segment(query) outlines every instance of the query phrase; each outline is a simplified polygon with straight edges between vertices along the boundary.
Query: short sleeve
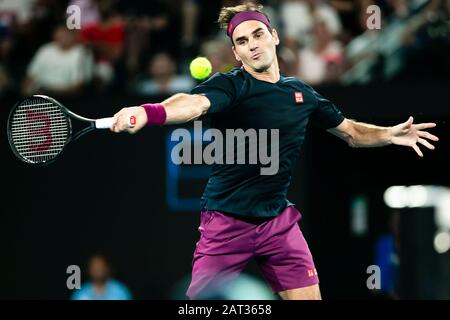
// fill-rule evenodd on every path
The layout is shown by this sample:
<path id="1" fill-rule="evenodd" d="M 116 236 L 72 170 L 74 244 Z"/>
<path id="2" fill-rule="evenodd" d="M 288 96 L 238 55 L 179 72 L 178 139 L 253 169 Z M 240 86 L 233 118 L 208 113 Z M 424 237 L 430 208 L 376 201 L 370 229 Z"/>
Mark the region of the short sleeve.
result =
<path id="1" fill-rule="evenodd" d="M 317 107 L 311 116 L 311 119 L 324 129 L 328 129 L 337 127 L 345 118 L 341 110 L 340 110 L 330 101 L 315 91 L 313 89 L 313 93 L 317 100 Z"/>
<path id="2" fill-rule="evenodd" d="M 234 103 L 236 99 L 236 86 L 231 76 L 221 73 L 216 73 L 210 78 L 204 82 L 198 85 L 193 89 L 191 90 L 191 94 L 200 94 L 205 96 L 210 100 L 211 105 L 207 112 L 208 114 L 226 111 L 231 108 Z"/>

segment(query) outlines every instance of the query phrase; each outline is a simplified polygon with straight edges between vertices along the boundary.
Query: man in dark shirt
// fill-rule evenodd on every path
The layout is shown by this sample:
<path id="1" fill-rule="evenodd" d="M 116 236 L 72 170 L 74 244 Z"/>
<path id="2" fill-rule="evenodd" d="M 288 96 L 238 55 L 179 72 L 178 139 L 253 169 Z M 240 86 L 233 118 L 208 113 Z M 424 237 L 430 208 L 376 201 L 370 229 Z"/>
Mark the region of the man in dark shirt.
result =
<path id="1" fill-rule="evenodd" d="M 292 174 L 309 120 L 313 120 L 329 132 L 343 139 L 352 147 L 371 147 L 395 144 L 413 148 L 419 156 L 423 156 L 418 144 L 435 149 L 427 140 L 438 141 L 437 137 L 423 130 L 434 127 L 435 123 L 413 124 L 412 116 L 404 123 L 391 127 L 379 127 L 346 119 L 338 108 L 300 80 L 280 75 L 276 53 L 276 47 L 279 43 L 278 35 L 259 5 L 247 4 L 234 7 L 222 8 L 218 21 L 227 31 L 236 58 L 243 66 L 224 74 L 218 73 L 192 90 L 192 94 L 177 94 L 158 104 L 147 104 L 137 107 L 123 108 L 116 116 L 111 131 L 135 133 L 146 125 L 156 125 L 185 123 L 206 114 L 212 118 L 211 126 L 227 137 L 228 130 L 253 130 L 259 134 L 266 130 L 276 133 L 256 153 L 261 156 L 267 150 L 278 152 L 274 170 L 264 171 L 266 164 L 248 162 L 252 155 L 250 134 L 234 144 L 232 150 L 226 150 L 224 158 L 234 160 L 245 158 L 247 163 L 236 161 L 217 161 L 214 165 L 202 199 L 201 221 L 199 229 L 201 236 L 194 253 L 192 279 L 187 295 L 192 299 L 207 298 L 214 292 L 239 274 L 250 259 L 255 258 L 268 285 L 284 299 L 321 299 L 317 271 L 307 244 L 298 225 L 301 215 L 286 197 Z M 129 128 L 128 119 L 133 115 L 136 119 L 136 125 Z M 244 156 L 238 144 L 246 145 Z"/>

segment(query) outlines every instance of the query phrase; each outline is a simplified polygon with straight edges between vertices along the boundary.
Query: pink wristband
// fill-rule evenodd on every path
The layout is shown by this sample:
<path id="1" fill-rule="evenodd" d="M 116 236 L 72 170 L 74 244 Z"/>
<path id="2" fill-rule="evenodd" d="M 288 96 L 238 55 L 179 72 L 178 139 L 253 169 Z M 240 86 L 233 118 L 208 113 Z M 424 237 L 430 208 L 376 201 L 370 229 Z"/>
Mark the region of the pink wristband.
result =
<path id="1" fill-rule="evenodd" d="M 158 125 L 162 125 L 165 123 L 167 114 L 163 105 L 158 103 L 157 104 L 153 104 L 147 103 L 149 104 L 145 104 L 141 105 L 145 110 L 147 117 L 147 126 Z"/>

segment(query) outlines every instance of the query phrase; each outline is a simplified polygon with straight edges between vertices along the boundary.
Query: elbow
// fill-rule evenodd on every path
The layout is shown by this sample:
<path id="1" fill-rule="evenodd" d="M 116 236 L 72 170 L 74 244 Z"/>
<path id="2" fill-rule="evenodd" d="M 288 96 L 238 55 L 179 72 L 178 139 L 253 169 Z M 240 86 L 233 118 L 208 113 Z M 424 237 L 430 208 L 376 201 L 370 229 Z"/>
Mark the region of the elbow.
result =
<path id="1" fill-rule="evenodd" d="M 335 128 L 331 129 L 330 132 L 337 136 L 342 140 L 346 142 L 349 146 L 353 148 L 357 148 L 359 145 L 357 139 L 357 130 L 356 125 L 354 121 L 349 119 L 344 119 L 344 121 L 339 125 Z"/>
<path id="2" fill-rule="evenodd" d="M 182 93 L 177 94 L 177 95 L 180 100 L 184 102 L 183 104 L 187 106 L 184 110 L 186 118 L 187 116 L 187 121 L 190 121 L 195 120 L 202 116 L 202 115 L 206 113 L 208 105 L 205 102 L 206 98 L 204 96 L 195 94 L 193 95 Z"/>
<path id="3" fill-rule="evenodd" d="M 199 117 L 204 113 L 204 109 L 205 109 L 202 103 L 204 104 L 202 99 L 203 97 L 199 95 L 193 95 L 185 93 L 178 93 L 173 96 L 174 101 L 175 99 L 179 104 L 187 107 L 183 110 L 189 114 L 189 121 L 193 119 L 195 119 Z"/>
<path id="4" fill-rule="evenodd" d="M 203 115 L 203 111 L 200 107 L 196 106 L 195 106 L 192 111 L 191 117 L 192 118 L 188 120 L 190 121 L 193 120 L 197 120 L 199 118 Z"/>
<path id="5" fill-rule="evenodd" d="M 345 139 L 349 147 L 350 146 L 352 148 L 358 148 L 359 146 L 358 140 L 357 139 L 356 132 L 353 130 L 351 130 L 347 135 Z"/>
<path id="6" fill-rule="evenodd" d="M 349 147 L 354 148 L 358 148 L 359 146 L 354 138 L 355 137 L 349 136 L 348 136 L 346 140 L 347 143 Z"/>
<path id="7" fill-rule="evenodd" d="M 345 133 L 345 140 L 350 147 L 353 148 L 358 148 L 359 146 L 358 132 L 357 129 L 356 125 L 354 121 L 349 122 L 350 125 L 348 127 Z"/>
<path id="8" fill-rule="evenodd" d="M 191 104 L 193 108 L 193 110 L 197 118 L 205 114 L 209 106 L 208 102 L 209 102 L 205 96 L 199 95 L 193 94 L 195 95 L 191 95 L 192 102 Z"/>

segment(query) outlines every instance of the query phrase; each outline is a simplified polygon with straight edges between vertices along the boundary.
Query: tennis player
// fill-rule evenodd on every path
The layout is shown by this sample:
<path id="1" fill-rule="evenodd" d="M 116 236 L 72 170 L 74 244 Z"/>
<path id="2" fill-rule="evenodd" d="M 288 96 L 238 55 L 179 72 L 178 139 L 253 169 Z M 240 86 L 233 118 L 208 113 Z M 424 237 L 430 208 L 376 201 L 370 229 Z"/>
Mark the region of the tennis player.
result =
<path id="1" fill-rule="evenodd" d="M 146 125 L 165 125 L 185 123 L 206 114 L 211 117 L 211 127 L 221 130 L 242 128 L 269 129 L 279 129 L 279 170 L 274 175 L 261 175 L 259 165 L 237 164 L 214 164 L 210 177 L 201 200 L 202 208 L 199 231 L 201 235 L 194 252 L 192 278 L 187 294 L 190 299 L 207 298 L 212 289 L 237 277 L 250 259 L 255 258 L 267 283 L 283 299 L 321 299 L 318 275 L 311 253 L 298 225 L 301 215 L 286 197 L 294 168 L 309 120 L 314 121 L 331 133 L 344 140 L 352 147 L 376 147 L 394 144 L 412 148 L 419 156 L 423 156 L 419 144 L 433 151 L 434 147 L 429 141 L 438 141 L 437 137 L 423 130 L 435 127 L 434 123 L 414 124 L 412 116 L 405 122 L 392 127 L 382 127 L 347 119 L 336 106 L 299 79 L 280 75 L 276 52 L 276 48 L 280 41 L 276 30 L 271 27 L 270 21 L 260 5 L 247 4 L 222 8 L 218 20 L 230 39 L 235 58 L 243 65 L 227 73 L 217 73 L 193 89 L 191 94 L 176 94 L 160 103 L 124 108 L 115 115 L 111 131 L 135 133 Z M 126 119 L 134 115 L 137 120 L 136 127 L 129 128 Z"/>

